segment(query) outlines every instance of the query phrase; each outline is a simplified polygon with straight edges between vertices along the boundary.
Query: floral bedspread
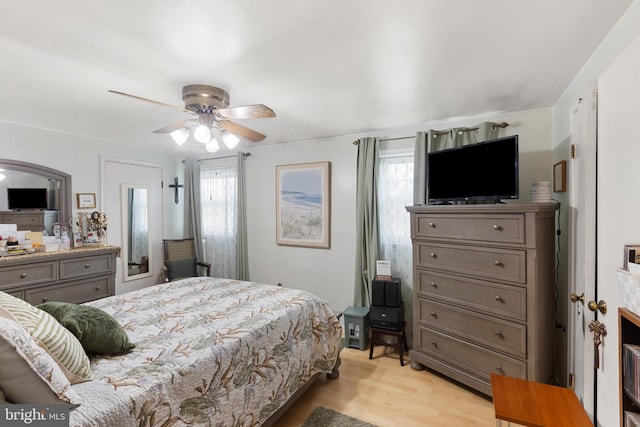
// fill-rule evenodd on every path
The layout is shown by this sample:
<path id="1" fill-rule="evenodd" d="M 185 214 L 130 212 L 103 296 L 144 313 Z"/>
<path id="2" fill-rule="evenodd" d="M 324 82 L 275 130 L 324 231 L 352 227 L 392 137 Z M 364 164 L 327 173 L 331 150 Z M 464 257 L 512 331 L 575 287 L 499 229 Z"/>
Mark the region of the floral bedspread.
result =
<path id="1" fill-rule="evenodd" d="M 274 412 L 302 385 L 317 372 L 330 373 L 338 358 L 341 324 L 324 301 L 305 291 L 249 282 L 208 278 L 189 278 L 95 301 L 86 304 L 103 309 L 117 319 L 137 347 L 125 355 L 91 357 L 93 380 L 73 385 L 81 399 L 81 405 L 70 412 L 70 426 L 174 426 L 197 425 L 226 426 L 259 426 Z"/>

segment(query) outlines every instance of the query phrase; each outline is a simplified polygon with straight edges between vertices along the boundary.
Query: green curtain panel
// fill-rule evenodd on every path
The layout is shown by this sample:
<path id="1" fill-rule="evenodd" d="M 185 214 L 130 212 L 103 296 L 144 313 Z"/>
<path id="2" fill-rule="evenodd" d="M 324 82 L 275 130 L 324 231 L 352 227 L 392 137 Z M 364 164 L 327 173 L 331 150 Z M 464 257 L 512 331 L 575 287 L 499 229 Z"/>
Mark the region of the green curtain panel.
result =
<path id="1" fill-rule="evenodd" d="M 426 132 L 420 131 L 416 133 L 414 153 L 414 204 L 419 205 L 423 205 L 427 203 L 428 198 L 426 192 L 426 153 L 489 140 L 498 137 L 500 127 L 498 123 L 490 122 L 482 122 L 470 128 L 461 127 L 438 131 L 431 129 Z"/>
<path id="2" fill-rule="evenodd" d="M 378 253 L 378 229 L 377 198 L 378 158 L 379 142 L 377 137 L 361 138 L 358 144 L 357 169 L 356 216 L 356 255 L 354 301 L 355 306 L 369 307 L 371 300 L 370 290 L 372 281 L 375 276 L 376 264 Z"/>
<path id="3" fill-rule="evenodd" d="M 237 217 L 238 224 L 237 224 L 236 277 L 239 280 L 249 280 L 248 254 L 247 233 L 246 193 L 245 162 L 246 154 L 242 152 L 237 152 L 237 189 L 238 193 L 237 198 Z"/>
<path id="4" fill-rule="evenodd" d="M 195 242 L 196 258 L 200 260 L 204 260 L 204 250 L 202 240 L 202 228 L 200 204 L 200 164 L 197 160 L 192 158 L 187 160 L 185 166 L 185 187 L 184 191 L 185 215 L 185 230 L 191 230 Z"/>

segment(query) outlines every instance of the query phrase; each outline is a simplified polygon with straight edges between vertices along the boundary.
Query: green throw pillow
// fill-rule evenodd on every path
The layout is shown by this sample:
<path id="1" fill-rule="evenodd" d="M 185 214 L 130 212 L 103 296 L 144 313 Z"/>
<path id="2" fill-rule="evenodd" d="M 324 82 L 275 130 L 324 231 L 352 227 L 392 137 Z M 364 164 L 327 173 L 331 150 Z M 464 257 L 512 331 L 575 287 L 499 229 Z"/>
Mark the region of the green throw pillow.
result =
<path id="1" fill-rule="evenodd" d="M 169 281 L 185 278 L 198 276 L 197 267 L 197 263 L 196 258 L 186 258 L 178 260 L 170 261 L 165 261 L 165 265 L 167 268 L 168 277 Z"/>
<path id="2" fill-rule="evenodd" d="M 131 343 L 125 331 L 112 316 L 100 309 L 88 306 L 61 302 L 46 302 L 36 307 L 52 315 L 57 321 L 71 332 L 80 342 L 85 352 L 96 354 L 115 354 L 127 352 L 134 348 L 135 344 Z"/>

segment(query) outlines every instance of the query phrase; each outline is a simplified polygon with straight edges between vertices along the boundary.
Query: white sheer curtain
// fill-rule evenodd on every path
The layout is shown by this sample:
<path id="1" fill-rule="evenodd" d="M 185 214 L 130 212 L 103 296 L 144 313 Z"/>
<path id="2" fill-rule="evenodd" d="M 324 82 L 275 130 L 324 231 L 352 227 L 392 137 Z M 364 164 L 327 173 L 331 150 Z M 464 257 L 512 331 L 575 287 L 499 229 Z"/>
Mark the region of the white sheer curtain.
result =
<path id="1" fill-rule="evenodd" d="M 407 336 L 410 346 L 413 338 L 412 324 L 413 302 L 412 267 L 412 247 L 410 235 L 410 216 L 405 207 L 413 204 L 413 173 L 414 165 L 413 150 L 405 152 L 390 154 L 381 153 L 379 160 L 378 191 L 379 259 L 390 261 L 391 265 L 392 275 L 401 279 L 404 309 L 407 322 Z"/>
<path id="2" fill-rule="evenodd" d="M 202 164 L 200 174 L 201 217 L 202 225 L 202 237 L 204 241 L 204 255 L 205 261 L 211 263 L 211 276 L 222 278 L 235 278 L 236 272 L 237 210 L 237 166 L 233 164 L 210 165 Z"/>

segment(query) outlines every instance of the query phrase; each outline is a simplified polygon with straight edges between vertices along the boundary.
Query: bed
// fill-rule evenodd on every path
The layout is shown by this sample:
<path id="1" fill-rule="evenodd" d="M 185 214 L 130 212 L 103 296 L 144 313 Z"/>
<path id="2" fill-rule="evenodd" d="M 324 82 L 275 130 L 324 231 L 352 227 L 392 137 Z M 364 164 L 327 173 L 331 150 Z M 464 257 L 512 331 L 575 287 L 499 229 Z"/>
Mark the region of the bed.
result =
<path id="1" fill-rule="evenodd" d="M 324 301 L 312 294 L 304 291 L 250 282 L 210 278 L 188 278 L 94 301 L 83 305 L 101 309 L 112 316 L 122 327 L 135 348 L 125 354 L 89 356 L 92 379 L 70 385 L 79 406 L 70 411 L 70 426 L 170 426 L 193 425 L 246 426 L 270 425 L 279 417 L 287 406 L 321 374 L 337 377 L 342 328 L 338 319 Z"/>

